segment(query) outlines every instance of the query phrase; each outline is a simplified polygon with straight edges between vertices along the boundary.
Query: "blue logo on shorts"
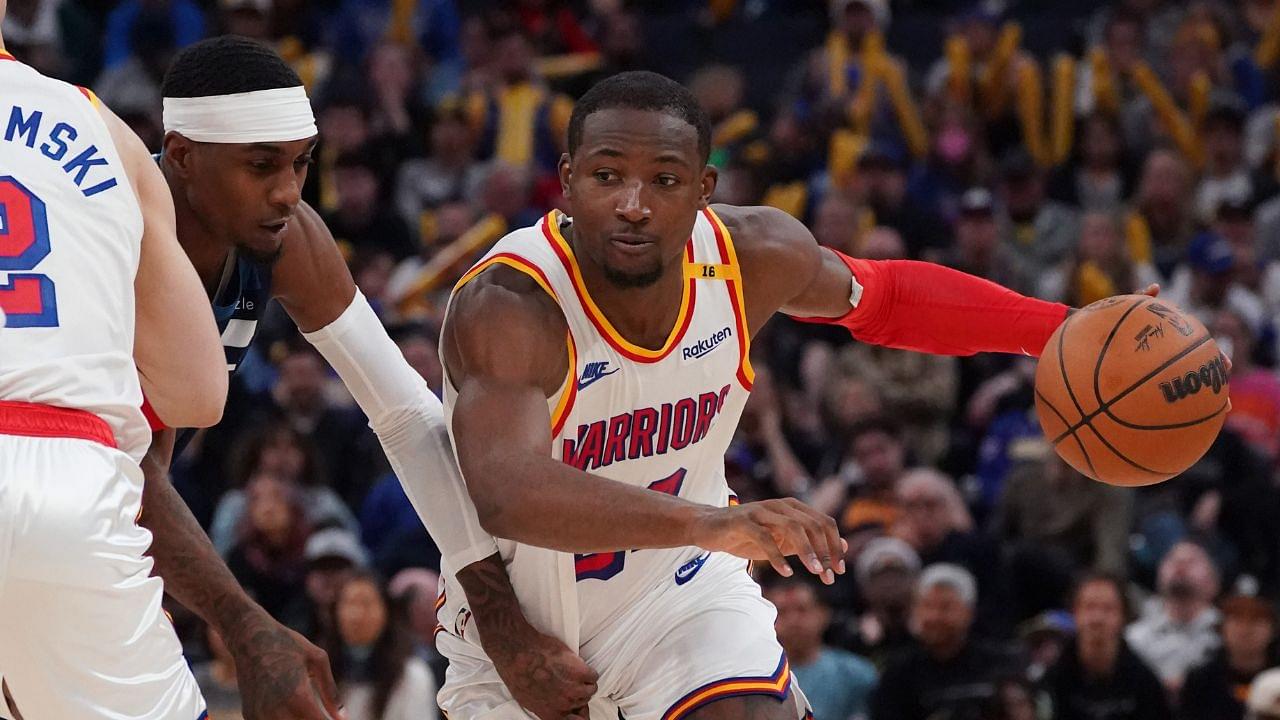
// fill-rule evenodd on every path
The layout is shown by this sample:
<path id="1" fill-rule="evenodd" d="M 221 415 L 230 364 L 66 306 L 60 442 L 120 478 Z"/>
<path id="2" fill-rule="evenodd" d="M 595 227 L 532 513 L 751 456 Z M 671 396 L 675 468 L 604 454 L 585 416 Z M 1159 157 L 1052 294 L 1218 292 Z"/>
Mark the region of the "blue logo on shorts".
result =
<path id="1" fill-rule="evenodd" d="M 682 585 L 688 582 L 695 576 L 705 563 L 711 553 L 707 552 L 691 560 L 676 570 L 674 578 L 677 585 Z"/>

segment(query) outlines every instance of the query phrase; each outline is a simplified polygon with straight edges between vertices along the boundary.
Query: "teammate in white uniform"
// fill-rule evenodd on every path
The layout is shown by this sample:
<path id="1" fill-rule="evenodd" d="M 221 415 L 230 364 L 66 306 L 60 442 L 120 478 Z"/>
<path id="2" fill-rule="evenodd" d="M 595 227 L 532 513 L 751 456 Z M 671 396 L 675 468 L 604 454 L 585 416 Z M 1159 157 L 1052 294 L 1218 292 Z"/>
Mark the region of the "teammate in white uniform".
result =
<path id="1" fill-rule="evenodd" d="M 194 271 L 175 239 L 173 206 L 162 177 L 139 140 L 88 91 L 45 77 L 0 51 L 0 305 L 7 321 L 0 335 L 0 670 L 28 719 L 117 718 L 192 720 L 204 716 L 204 703 L 161 605 L 162 582 L 150 576 L 149 533 L 136 524 L 143 484 L 139 462 L 151 438 L 139 407 L 144 389 L 158 415 L 169 422 L 204 427 L 219 420 L 227 386 L 218 335 Z"/>
<path id="2" fill-rule="evenodd" d="M 533 622 L 567 640 L 601 676 L 588 711 L 593 720 L 742 719 L 795 720 L 809 714 L 772 629 L 774 614 L 739 558 L 767 560 L 786 576 L 785 555 L 795 555 L 828 583 L 843 569 L 843 547 L 832 521 L 790 498 L 732 506 L 722 460 L 751 385 L 750 338 L 775 312 L 847 326 L 860 340 L 909 349 L 960 355 L 985 350 L 1037 354 L 1068 308 L 1027 298 L 977 278 L 926 263 L 857 260 L 818 246 L 802 224 L 774 208 L 709 207 L 717 172 L 708 164 L 710 124 L 686 88 L 653 73 L 623 73 L 596 84 L 575 106 L 559 177 L 572 219 L 557 213 L 502 240 L 454 291 L 440 344 L 446 373 L 446 412 L 462 471 L 484 527 L 495 536 L 517 594 Z M 460 718 L 526 718 L 508 698 L 480 648 L 468 609 L 447 574 L 437 644 L 450 661 L 440 705 Z"/>

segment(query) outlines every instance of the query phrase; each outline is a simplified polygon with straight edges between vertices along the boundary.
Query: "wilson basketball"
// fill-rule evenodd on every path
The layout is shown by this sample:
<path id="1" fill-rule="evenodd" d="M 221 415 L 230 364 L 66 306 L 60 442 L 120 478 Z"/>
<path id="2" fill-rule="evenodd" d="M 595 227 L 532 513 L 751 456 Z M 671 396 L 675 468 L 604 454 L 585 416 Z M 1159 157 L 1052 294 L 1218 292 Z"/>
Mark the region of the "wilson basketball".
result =
<path id="1" fill-rule="evenodd" d="M 1186 470 L 1206 452 L 1222 427 L 1228 407 L 1228 374 L 1215 342 L 1200 322 L 1169 303 L 1142 294 L 1106 298 L 1071 314 L 1049 339 L 1037 367 L 1035 385 L 1036 410 L 1045 435 L 1063 459 L 1086 476 L 1114 485 L 1137 486 L 1161 482 Z"/>

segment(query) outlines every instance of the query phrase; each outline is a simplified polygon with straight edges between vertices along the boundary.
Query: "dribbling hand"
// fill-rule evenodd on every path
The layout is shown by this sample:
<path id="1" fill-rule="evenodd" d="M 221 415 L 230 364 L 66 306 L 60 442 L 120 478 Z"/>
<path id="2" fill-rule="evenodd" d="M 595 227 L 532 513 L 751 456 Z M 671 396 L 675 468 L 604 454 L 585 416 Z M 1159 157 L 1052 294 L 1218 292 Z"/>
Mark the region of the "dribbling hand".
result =
<path id="1" fill-rule="evenodd" d="M 277 623 L 264 613 L 241 624 L 235 638 L 226 638 L 234 658 L 245 720 L 340 720 L 344 717 L 338 705 L 338 693 L 327 654 L 297 633 Z"/>
<path id="2" fill-rule="evenodd" d="M 485 636 L 484 647 L 514 700 L 540 720 L 588 720 L 587 704 L 596 691 L 598 675 L 573 651 L 560 640 L 540 632 L 527 624 L 510 627 L 502 637 Z"/>
<path id="3" fill-rule="evenodd" d="M 834 584 L 835 575 L 845 573 L 844 557 L 847 545 L 840 535 L 833 519 L 792 498 L 759 501 L 726 508 L 709 509 L 695 532 L 695 544 L 707 550 L 724 552 L 755 561 L 767 561 L 781 575 L 790 576 L 793 572 L 785 557 L 796 555 L 810 572 L 820 577 L 825 584 Z"/>

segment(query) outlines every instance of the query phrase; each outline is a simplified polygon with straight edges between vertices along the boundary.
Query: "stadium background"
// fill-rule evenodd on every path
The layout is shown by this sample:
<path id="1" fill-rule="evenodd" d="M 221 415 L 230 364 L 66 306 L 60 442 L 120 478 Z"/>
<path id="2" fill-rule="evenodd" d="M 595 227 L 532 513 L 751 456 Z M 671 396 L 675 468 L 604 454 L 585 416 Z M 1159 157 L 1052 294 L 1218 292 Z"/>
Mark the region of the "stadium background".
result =
<path id="1" fill-rule="evenodd" d="M 744 500 L 793 494 L 836 516 L 850 544 L 850 572 L 832 589 L 774 588 L 785 643 L 824 720 L 912 718 L 914 697 L 942 698 L 943 718 L 1235 718 L 1258 670 L 1280 663 L 1272 648 L 1280 577 L 1280 494 L 1275 486 L 1280 427 L 1275 321 L 1280 304 L 1280 1 L 1030 0 L 975 4 L 958 0 L 652 0 L 510 0 L 10 0 L 3 32 L 11 52 L 48 74 L 91 87 L 156 150 L 161 139 L 159 82 L 174 51 L 212 33 L 237 32 L 275 45 L 306 81 L 316 109 L 322 140 L 305 191 L 345 251 L 356 279 L 414 366 L 439 390 L 435 337 L 448 287 L 492 241 L 562 203 L 554 173 L 573 99 L 599 78 L 624 69 L 654 69 L 690 85 L 713 119 L 718 202 L 775 205 L 806 221 L 821 243 L 867 258 L 909 257 L 948 264 L 1037 296 L 1078 305 L 1153 282 L 1210 326 L 1234 361 L 1231 418 L 1211 452 L 1186 475 L 1157 487 L 1127 491 L 1091 483 L 1057 461 L 1043 442 L 1031 408 L 1032 360 L 1000 356 L 938 358 L 861 346 L 840 330 L 775 319 L 753 345 L 760 378 L 727 463 L 732 486 Z M 370 667 L 429 668 L 439 682 L 444 662 L 431 650 L 437 554 L 359 413 L 331 370 L 275 307 L 235 381 L 223 424 L 204 433 L 175 464 L 172 477 L 242 584 L 277 617 L 329 649 L 356 720 L 379 684 L 394 687 L 386 718 L 431 716 L 430 688 L 372 674 Z M 1132 610 L 1114 683 L 1076 681 L 1072 580 L 1089 569 L 1122 577 Z M 961 608 L 942 608 L 933 628 L 914 639 L 907 623 L 916 576 L 935 562 L 961 566 L 977 579 L 973 628 Z M 225 650 L 175 604 L 174 615 L 216 717 L 235 718 L 236 693 Z M 1121 634 L 1120 625 L 1102 623 L 1089 636 Z M 965 663 L 947 656 L 958 637 Z"/>

